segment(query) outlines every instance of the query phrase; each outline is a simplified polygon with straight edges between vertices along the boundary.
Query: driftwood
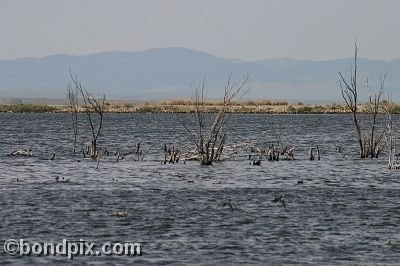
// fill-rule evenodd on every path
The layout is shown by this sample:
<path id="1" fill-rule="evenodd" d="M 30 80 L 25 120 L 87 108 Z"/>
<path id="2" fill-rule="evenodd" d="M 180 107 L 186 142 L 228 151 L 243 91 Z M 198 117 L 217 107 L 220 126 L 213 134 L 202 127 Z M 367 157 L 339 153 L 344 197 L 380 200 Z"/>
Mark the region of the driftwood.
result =
<path id="1" fill-rule="evenodd" d="M 16 156 L 29 157 L 33 156 L 33 153 L 31 149 L 21 149 L 23 150 L 18 150 L 10 153 L 10 156 Z"/>

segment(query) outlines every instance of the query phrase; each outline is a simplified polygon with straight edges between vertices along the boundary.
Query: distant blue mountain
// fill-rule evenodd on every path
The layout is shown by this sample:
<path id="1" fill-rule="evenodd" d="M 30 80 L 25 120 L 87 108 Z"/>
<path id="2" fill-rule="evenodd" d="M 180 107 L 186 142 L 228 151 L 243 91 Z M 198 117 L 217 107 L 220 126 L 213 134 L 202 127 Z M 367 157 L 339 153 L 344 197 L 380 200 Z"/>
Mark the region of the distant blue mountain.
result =
<path id="1" fill-rule="evenodd" d="M 246 97 L 253 98 L 262 97 L 295 100 L 334 101 L 340 100 L 341 94 L 338 80 L 338 71 L 342 72 L 346 77 L 349 73 L 352 60 L 346 59 L 322 61 L 298 60 L 287 58 L 251 61 L 221 58 L 206 53 L 183 48 L 162 48 L 139 52 L 106 52 L 81 56 L 63 55 L 56 55 L 39 58 L 23 58 L 12 60 L 0 60 L 0 97 L 34 97 L 65 98 L 67 85 L 69 81 L 69 67 L 78 76 L 89 90 L 95 93 L 104 94 L 109 98 L 152 99 L 164 99 L 190 96 L 193 82 L 201 80 L 205 77 L 209 98 L 218 97 L 222 94 L 224 83 L 232 71 L 236 80 L 246 74 L 250 75 L 249 85 L 251 89 Z M 360 93 L 365 99 L 370 90 L 364 86 L 365 82 L 368 76 L 370 87 L 377 87 L 380 75 L 387 74 L 387 89 L 393 93 L 395 99 L 400 99 L 400 59 L 389 61 L 368 60 L 359 58 L 359 69 Z"/>

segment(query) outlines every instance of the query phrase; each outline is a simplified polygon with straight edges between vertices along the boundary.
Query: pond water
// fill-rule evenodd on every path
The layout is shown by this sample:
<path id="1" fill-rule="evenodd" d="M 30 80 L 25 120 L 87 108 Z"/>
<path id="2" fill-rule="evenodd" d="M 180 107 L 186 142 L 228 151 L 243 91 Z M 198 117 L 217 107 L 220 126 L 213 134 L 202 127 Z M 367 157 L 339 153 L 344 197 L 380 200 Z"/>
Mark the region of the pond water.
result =
<path id="1" fill-rule="evenodd" d="M 191 126 L 193 116 L 189 114 L 176 115 L 144 114 L 106 114 L 103 133 L 98 143 L 110 151 L 126 150 L 140 142 L 144 150 L 151 148 L 141 163 L 128 156 L 117 162 L 115 156 L 103 157 L 97 170 L 97 162 L 72 153 L 73 136 L 69 114 L 0 114 L 0 200 L 1 212 L 0 235 L 1 245 L 8 239 L 23 239 L 30 242 L 53 242 L 86 240 L 100 245 L 105 242 L 132 242 L 141 244 L 143 254 L 139 256 L 75 256 L 72 262 L 79 265 L 128 264 L 168 264 L 175 265 L 244 264 L 361 265 L 398 265 L 400 260 L 400 172 L 387 170 L 387 156 L 384 152 L 379 159 L 358 159 L 353 126 L 350 115 L 232 115 L 227 143 L 250 141 L 274 142 L 277 134 L 285 142 L 295 147 L 295 161 L 262 162 L 260 166 L 251 166 L 245 155 L 204 167 L 195 161 L 162 165 L 164 143 L 185 149 L 190 143 L 179 120 L 186 121 Z M 11 256 L 1 250 L 0 265 L 71 263 L 66 256 Z M 318 144 L 321 151 L 321 161 L 308 161 L 308 149 Z M 9 156 L 10 151 L 32 147 L 34 157 L 19 157 Z M 286 209 L 279 203 L 272 202 L 273 197 L 284 195 Z M 115 212 L 124 210 L 128 212 L 127 217 L 116 217 Z M 71 182 L 56 182 L 56 176 L 68 178 Z M 335 145 L 343 145 L 343 153 L 337 153 Z M 87 135 L 87 128 L 81 125 L 81 135 Z M 53 152 L 57 153 L 53 161 L 48 159 Z M 223 206 L 229 200 L 233 208 Z"/>

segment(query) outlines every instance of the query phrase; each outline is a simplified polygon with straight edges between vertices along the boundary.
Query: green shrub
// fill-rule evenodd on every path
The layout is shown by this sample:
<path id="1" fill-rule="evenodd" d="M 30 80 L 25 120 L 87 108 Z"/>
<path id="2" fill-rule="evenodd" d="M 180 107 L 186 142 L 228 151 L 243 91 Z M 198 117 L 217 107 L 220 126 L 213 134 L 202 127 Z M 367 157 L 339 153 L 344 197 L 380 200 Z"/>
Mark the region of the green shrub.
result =
<path id="1" fill-rule="evenodd" d="M 57 108 L 52 106 L 45 105 L 29 104 L 14 104 L 10 105 L 0 105 L 0 112 L 4 112 L 23 113 L 38 113 L 53 112 L 57 110 Z"/>

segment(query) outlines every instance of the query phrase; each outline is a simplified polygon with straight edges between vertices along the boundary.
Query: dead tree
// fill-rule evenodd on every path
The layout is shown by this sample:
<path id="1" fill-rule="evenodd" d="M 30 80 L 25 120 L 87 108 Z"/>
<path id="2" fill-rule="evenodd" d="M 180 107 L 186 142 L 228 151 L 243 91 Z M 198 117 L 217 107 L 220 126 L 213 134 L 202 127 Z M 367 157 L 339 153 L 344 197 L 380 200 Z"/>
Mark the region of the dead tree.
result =
<path id="1" fill-rule="evenodd" d="M 73 153 L 77 152 L 76 151 L 76 147 L 78 132 L 78 110 L 79 106 L 78 95 L 78 91 L 71 86 L 69 83 L 68 87 L 68 91 L 69 105 L 71 114 L 72 124 L 74 136 L 73 149 Z"/>
<path id="2" fill-rule="evenodd" d="M 369 144 L 368 142 L 369 148 L 367 151 L 366 157 L 370 156 L 372 158 L 378 158 L 379 155 L 383 148 L 384 147 L 379 145 L 381 141 L 384 136 L 385 130 L 382 130 L 380 134 L 376 138 L 375 133 L 377 125 L 377 117 L 381 103 L 381 99 L 384 90 L 385 76 L 380 79 L 380 87 L 378 93 L 373 95 L 375 96 L 373 98 L 370 94 L 368 105 L 368 111 L 370 115 L 370 127 Z M 367 81 L 367 87 L 368 85 L 368 79 Z"/>
<path id="3" fill-rule="evenodd" d="M 388 148 L 389 152 L 388 159 L 388 168 L 391 169 L 398 169 L 400 168 L 400 164 L 397 159 L 398 159 L 396 153 L 396 140 L 397 136 L 395 133 L 394 129 L 394 125 L 392 117 L 392 115 L 394 111 L 394 105 L 391 99 L 391 97 L 388 97 L 388 100 L 384 106 L 385 112 L 387 119 L 387 130 L 386 130 L 384 135 L 386 144 Z"/>
<path id="4" fill-rule="evenodd" d="M 346 81 L 341 72 L 339 72 L 340 80 L 340 84 L 342 96 L 345 101 L 347 106 L 352 113 L 353 118 L 353 122 L 356 128 L 357 140 L 359 145 L 360 153 L 360 158 L 365 158 L 365 151 L 363 143 L 362 135 L 361 131 L 360 122 L 358 118 L 358 102 L 357 79 L 357 60 L 358 50 L 357 43 L 355 43 L 354 67 L 353 73 L 351 73 L 350 84 Z"/>
<path id="5" fill-rule="evenodd" d="M 369 101 L 367 106 L 370 119 L 370 130 L 365 133 L 361 127 L 361 123 L 358 117 L 358 99 L 357 76 L 358 67 L 357 64 L 358 48 L 357 43 L 355 43 L 354 68 L 351 72 L 350 80 L 348 83 L 340 71 L 339 73 L 341 92 L 343 98 L 347 106 L 351 111 L 353 120 L 356 130 L 356 136 L 359 149 L 360 158 L 377 158 L 384 147 L 379 145 L 383 137 L 384 131 L 376 138 L 375 132 L 377 127 L 377 118 L 381 101 L 381 97 L 383 93 L 384 84 L 384 80 L 381 79 L 381 86 L 378 93 L 373 96 L 375 97 L 370 96 Z"/>
<path id="6" fill-rule="evenodd" d="M 105 95 L 98 99 L 88 92 L 79 79 L 75 76 L 70 73 L 71 80 L 76 90 L 82 97 L 83 104 L 83 108 L 87 116 L 89 123 L 91 131 L 91 146 L 90 155 L 92 159 L 96 159 L 98 155 L 97 142 L 101 132 L 103 123 L 105 102 Z M 97 115 L 97 117 L 93 116 Z"/>
<path id="7" fill-rule="evenodd" d="M 232 73 L 229 77 L 224 90 L 223 104 L 211 121 L 213 122 L 208 125 L 207 121 L 206 99 L 205 82 L 204 78 L 200 85 L 194 85 L 193 94 L 191 101 L 194 107 L 194 111 L 197 124 L 197 129 L 195 130 L 188 129 L 182 121 L 181 122 L 185 129 L 190 140 L 195 146 L 199 161 L 203 165 L 211 165 L 214 161 L 219 161 L 224 148 L 226 137 L 226 125 L 230 116 L 232 105 L 237 98 L 242 96 L 245 91 L 245 86 L 248 80 L 248 76 L 246 76 L 238 82 L 232 82 Z"/>

